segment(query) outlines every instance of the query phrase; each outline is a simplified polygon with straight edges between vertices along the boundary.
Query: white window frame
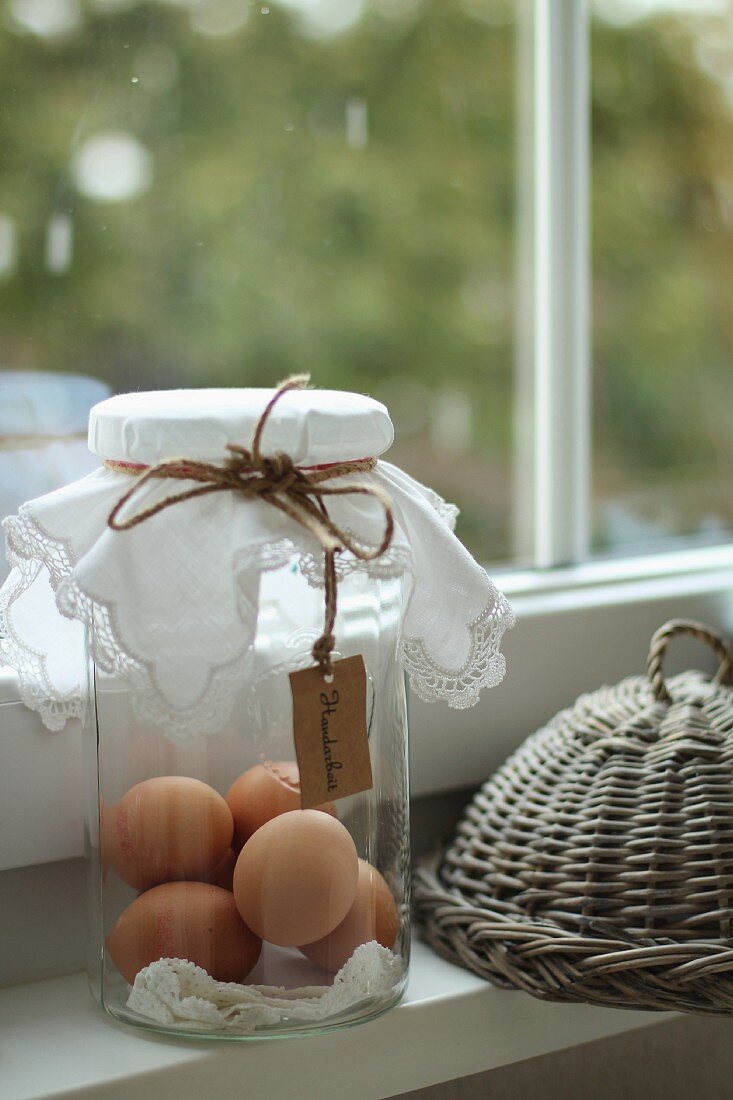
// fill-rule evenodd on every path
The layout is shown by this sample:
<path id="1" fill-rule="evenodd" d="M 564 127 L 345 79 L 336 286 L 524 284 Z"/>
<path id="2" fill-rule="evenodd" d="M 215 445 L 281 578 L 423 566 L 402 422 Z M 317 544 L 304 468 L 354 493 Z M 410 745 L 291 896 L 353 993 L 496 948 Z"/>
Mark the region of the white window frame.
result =
<path id="1" fill-rule="evenodd" d="M 504 645 L 509 668 L 505 683 L 485 695 L 474 709 L 457 712 L 411 700 L 411 767 L 413 794 L 422 795 L 477 785 L 533 730 L 582 692 L 642 670 L 651 632 L 669 617 L 688 616 L 730 630 L 733 625 L 733 545 L 605 561 L 589 561 L 590 431 L 589 78 L 589 16 L 586 0 L 518 0 L 522 13 L 519 31 L 520 216 L 519 243 L 518 415 L 533 420 L 534 456 L 518 456 L 518 485 L 525 511 L 519 510 L 518 540 L 537 567 L 504 572 L 498 579 L 517 610 L 518 623 Z M 74 723 L 62 734 L 49 734 L 20 703 L 13 674 L 0 669 L 0 869 L 65 859 L 82 853 L 81 733 Z M 701 654 L 682 645 L 670 660 L 673 670 L 688 662 L 701 663 Z"/>
<path id="2" fill-rule="evenodd" d="M 533 105 L 532 117 L 533 255 L 533 314 L 534 432 L 534 561 L 538 570 L 584 562 L 589 550 L 591 437 L 590 377 L 590 291 L 591 265 L 589 236 L 590 120 L 589 31 L 587 0 L 535 0 L 529 31 L 532 41 Z"/>

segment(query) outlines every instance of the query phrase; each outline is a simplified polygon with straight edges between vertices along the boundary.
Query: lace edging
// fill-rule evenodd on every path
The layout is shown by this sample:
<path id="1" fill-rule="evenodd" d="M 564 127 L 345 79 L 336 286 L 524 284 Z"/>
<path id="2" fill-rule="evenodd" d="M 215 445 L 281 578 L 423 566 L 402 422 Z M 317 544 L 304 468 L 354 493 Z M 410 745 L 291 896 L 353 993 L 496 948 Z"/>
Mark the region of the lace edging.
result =
<path id="1" fill-rule="evenodd" d="M 405 636 L 400 645 L 400 660 L 409 676 L 411 687 L 422 700 L 429 703 L 439 700 L 446 702 L 452 709 L 466 709 L 475 705 L 482 690 L 496 686 L 503 680 L 506 670 L 506 662 L 500 648 L 504 632 L 515 625 L 515 616 L 506 598 L 489 580 L 491 597 L 484 611 L 467 626 L 471 641 L 468 656 L 460 670 L 450 670 L 440 665 L 431 658 L 421 638 Z"/>
<path id="2" fill-rule="evenodd" d="M 378 558 L 364 561 L 347 552 L 336 556 L 335 564 L 337 579 L 341 580 L 347 576 L 357 572 L 365 572 L 374 579 L 390 579 L 400 577 L 413 572 L 413 556 L 408 546 L 392 546 Z M 299 553 L 299 564 L 301 572 L 311 587 L 324 588 L 324 569 L 322 552 L 302 549 Z M 349 529 L 348 534 L 353 538 L 353 533 Z M 372 546 L 368 546 L 369 551 L 376 548 Z"/>
<path id="3" fill-rule="evenodd" d="M 11 568 L 18 571 L 17 583 L 11 584 L 10 579 L 0 591 L 0 655 L 16 673 L 21 701 L 30 709 L 37 712 L 46 728 L 53 732 L 61 730 L 69 719 L 82 719 L 85 714 L 83 694 L 79 686 L 62 695 L 54 688 L 48 675 L 46 655 L 22 640 L 13 626 L 9 608 L 34 583 L 43 565 L 47 568 L 52 586 L 73 568 L 73 558 L 67 545 L 60 541 L 52 542 L 30 516 L 22 513 L 8 518 L 3 523 L 6 535 L 6 555 Z"/>

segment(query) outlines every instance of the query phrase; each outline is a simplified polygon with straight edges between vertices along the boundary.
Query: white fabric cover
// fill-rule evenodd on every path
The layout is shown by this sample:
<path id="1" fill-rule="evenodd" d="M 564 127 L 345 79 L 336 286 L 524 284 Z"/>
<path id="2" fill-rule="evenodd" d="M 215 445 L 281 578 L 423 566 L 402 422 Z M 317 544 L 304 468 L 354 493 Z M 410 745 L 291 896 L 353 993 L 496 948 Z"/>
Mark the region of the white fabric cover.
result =
<path id="1" fill-rule="evenodd" d="M 93 655 L 100 669 L 121 676 L 135 688 L 135 706 L 140 718 L 160 726 L 178 743 L 221 729 L 229 718 L 237 691 L 264 673 L 252 666 L 260 573 L 281 567 L 295 557 L 311 585 L 322 585 L 322 550 L 313 537 L 270 504 L 221 492 L 174 505 L 135 528 L 120 532 L 108 528 L 109 512 L 130 484 L 129 475 L 100 468 L 80 481 L 27 504 L 5 522 L 8 558 L 14 569 L 0 592 L 0 661 L 17 669 L 24 703 L 37 710 L 48 727 L 55 730 L 80 712 L 84 671 L 83 625 L 93 627 Z M 392 499 L 396 523 L 393 543 L 383 557 L 365 564 L 346 551 L 337 558 L 340 575 L 361 569 L 373 576 L 403 578 L 407 594 L 399 653 L 416 692 L 425 700 L 443 699 L 456 708 L 474 705 L 481 690 L 502 680 L 505 665 L 499 649 L 502 633 L 514 621 L 508 603 L 452 532 L 457 511 L 390 463 L 380 461 L 373 472 L 350 475 L 347 480 L 379 484 Z M 323 414 L 333 408 L 333 394 L 306 390 L 310 400 L 300 405 L 297 453 L 302 464 L 365 456 L 347 453 L 338 417 Z M 92 415 L 91 431 L 97 441 L 126 441 L 120 457 L 135 462 L 156 457 L 148 448 L 144 401 L 130 413 L 128 395 L 102 403 Z M 379 545 L 385 521 L 381 505 L 369 496 L 332 497 L 328 506 L 334 521 L 367 545 Z M 385 409 L 365 397 L 352 402 L 352 438 L 373 450 L 392 433 L 384 423 Z M 193 486 L 189 481 L 147 481 L 129 507 L 138 510 L 167 495 Z M 106 431 L 104 410 L 128 402 L 127 420 Z M 265 433 L 263 452 L 285 446 L 273 419 Z M 249 442 L 240 410 L 227 429 Z M 253 394 L 254 423 L 264 404 L 263 391 L 232 391 Z M 201 401 L 202 422 L 212 417 L 211 402 Z M 295 405 L 303 393 L 291 393 L 280 402 Z M 204 446 L 180 448 L 204 457 Z M 163 431 L 155 402 L 153 419 Z"/>
<path id="2" fill-rule="evenodd" d="M 89 450 L 103 458 L 148 464 L 178 456 L 198 460 L 221 461 L 227 442 L 248 446 L 264 408 L 274 391 L 265 389 L 200 389 L 122 394 L 99 403 L 92 409 L 89 421 Z M 296 464 L 305 466 L 381 455 L 391 446 L 395 432 L 386 406 L 367 396 L 341 391 L 302 389 L 288 392 L 280 399 L 268 419 L 261 442 L 262 454 L 285 451 Z"/>

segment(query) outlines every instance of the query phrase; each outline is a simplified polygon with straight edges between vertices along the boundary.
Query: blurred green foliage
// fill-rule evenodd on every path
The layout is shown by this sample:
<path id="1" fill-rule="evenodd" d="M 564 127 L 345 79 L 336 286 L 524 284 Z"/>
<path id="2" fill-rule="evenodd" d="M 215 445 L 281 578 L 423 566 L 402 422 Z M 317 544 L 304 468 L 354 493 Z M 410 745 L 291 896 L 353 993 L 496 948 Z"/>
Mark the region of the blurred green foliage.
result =
<path id="1" fill-rule="evenodd" d="M 733 85 L 729 80 L 733 58 L 733 27 L 729 16 L 695 15 L 694 4 L 685 18 L 669 15 L 618 28 L 596 21 L 593 38 L 593 207 L 595 402 L 595 454 L 597 495 L 620 496 L 648 522 L 649 534 L 707 534 L 718 538 L 733 525 L 733 435 L 730 430 L 733 394 Z"/>
<path id="2" fill-rule="evenodd" d="M 293 6 L 248 4 L 247 19 L 235 33 L 212 36 L 197 31 L 195 13 L 223 0 L 90 3 L 76 29 L 56 40 L 19 32 L 10 4 L 0 42 L 0 210 L 17 226 L 17 265 L 5 276 L 0 301 L 0 366 L 88 372 L 120 389 L 212 385 L 268 385 L 293 371 L 310 370 L 318 385 L 360 389 L 386 400 L 395 417 L 400 445 L 394 458 L 463 505 L 463 537 L 483 558 L 513 558 L 517 491 L 513 474 L 516 440 L 513 409 L 515 324 L 531 323 L 515 313 L 516 71 L 516 14 L 510 0 L 369 0 L 355 25 L 338 35 L 308 36 Z M 597 20 L 594 32 L 594 186 L 597 545 L 623 542 L 624 519 L 615 531 L 605 500 L 627 501 L 642 530 L 693 533 L 705 526 L 698 485 L 708 488 L 733 469 L 729 425 L 733 380 L 730 368 L 733 180 L 732 112 L 719 83 L 699 66 L 696 31 L 681 18 L 663 17 L 619 28 Z M 152 154 L 152 184 L 139 195 L 117 202 L 99 202 L 75 185 L 86 141 L 103 133 L 130 133 Z M 73 225 L 73 261 L 64 271 L 50 271 L 45 259 L 49 218 L 68 215 Z M 676 500 L 657 513 L 676 477 L 697 487 L 682 511 Z M 727 522 L 724 504 L 710 506 Z"/>

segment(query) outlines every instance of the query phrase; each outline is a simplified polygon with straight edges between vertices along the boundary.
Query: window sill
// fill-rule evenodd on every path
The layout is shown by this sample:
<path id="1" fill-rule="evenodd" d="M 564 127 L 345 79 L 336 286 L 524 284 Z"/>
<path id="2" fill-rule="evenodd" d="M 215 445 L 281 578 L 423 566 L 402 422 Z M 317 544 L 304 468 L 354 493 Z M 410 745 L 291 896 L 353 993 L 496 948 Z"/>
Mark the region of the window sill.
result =
<path id="1" fill-rule="evenodd" d="M 0 1094 L 4 1100 L 38 1100 L 89 1094 L 97 1100 L 134 1100 L 155 1095 L 197 1100 L 203 1095 L 240 1095 L 245 1079 L 247 1094 L 283 1100 L 299 1095 L 366 1100 L 392 1096 L 666 1021 L 671 1015 L 541 1002 L 523 993 L 500 990 L 435 956 L 423 943 L 415 943 L 409 991 L 402 1004 L 377 1020 L 339 1033 L 278 1043 L 209 1043 L 160 1039 L 114 1023 L 94 1004 L 81 974 L 13 987 L 0 992 L 0 1027 L 4 1050 L 0 1071 Z"/>

